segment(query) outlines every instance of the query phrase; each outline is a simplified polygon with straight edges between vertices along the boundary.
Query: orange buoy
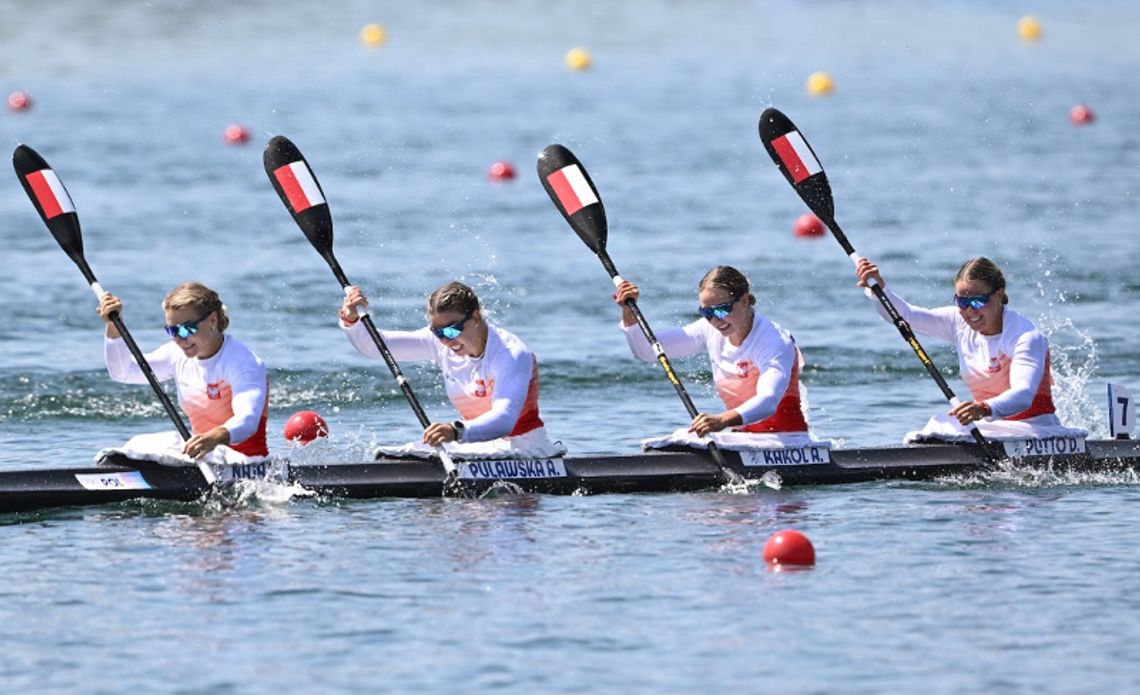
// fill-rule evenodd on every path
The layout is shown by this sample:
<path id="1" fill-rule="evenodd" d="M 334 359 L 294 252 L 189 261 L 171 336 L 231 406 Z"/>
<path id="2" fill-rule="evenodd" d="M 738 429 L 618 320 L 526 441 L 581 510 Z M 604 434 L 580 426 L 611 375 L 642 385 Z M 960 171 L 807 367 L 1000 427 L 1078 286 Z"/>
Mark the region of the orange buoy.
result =
<path id="1" fill-rule="evenodd" d="M 763 555 L 765 563 L 772 566 L 813 566 L 815 562 L 815 552 L 811 541 L 802 533 L 793 529 L 784 529 L 770 536 L 766 542 L 763 551 Z"/>
<path id="2" fill-rule="evenodd" d="M 568 51 L 564 59 L 565 64 L 567 68 L 573 71 L 583 71 L 588 69 L 592 66 L 593 60 L 589 51 L 584 48 L 577 47 Z"/>
<path id="3" fill-rule="evenodd" d="M 794 228 L 794 234 L 798 237 L 819 237 L 824 235 L 825 231 L 825 227 L 821 220 L 813 214 L 808 213 L 802 215 L 795 221 Z"/>
<path id="4" fill-rule="evenodd" d="M 806 90 L 810 95 L 817 96 L 827 96 L 834 92 L 835 88 L 835 83 L 831 76 L 825 72 L 820 71 L 810 74 L 805 85 Z"/>
<path id="5" fill-rule="evenodd" d="M 1043 33 L 1043 29 L 1040 22 L 1034 17 L 1030 16 L 1024 16 L 1018 22 L 1017 28 L 1020 36 L 1024 41 L 1032 42 L 1040 40 Z"/>
<path id="6" fill-rule="evenodd" d="M 382 25 L 375 23 L 371 23 L 364 26 L 360 32 L 360 39 L 365 45 L 372 46 L 379 46 L 386 42 L 388 37 L 386 29 Z"/>
<path id="7" fill-rule="evenodd" d="M 327 437 L 329 432 L 327 424 L 321 416 L 313 411 L 300 411 L 293 414 L 286 422 L 284 429 L 284 438 L 289 441 L 298 441 L 306 445 L 318 437 Z"/>

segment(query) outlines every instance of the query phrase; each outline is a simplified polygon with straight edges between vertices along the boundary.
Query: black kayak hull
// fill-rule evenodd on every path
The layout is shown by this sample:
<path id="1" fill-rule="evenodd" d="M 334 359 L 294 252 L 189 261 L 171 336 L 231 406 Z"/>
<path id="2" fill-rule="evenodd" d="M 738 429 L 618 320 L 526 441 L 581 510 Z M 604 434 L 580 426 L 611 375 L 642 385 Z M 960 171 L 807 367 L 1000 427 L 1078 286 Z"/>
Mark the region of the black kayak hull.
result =
<path id="1" fill-rule="evenodd" d="M 197 500 L 210 490 L 197 467 L 170 467 L 113 454 L 97 467 L 0 472 L 0 513 L 23 512 L 48 508 L 108 504 L 134 499 Z M 667 493 L 718 489 L 723 482 L 718 467 L 705 451 L 656 451 L 640 454 L 569 457 L 560 461 L 565 474 L 551 477 L 521 474 L 461 479 L 459 488 L 446 491 L 450 494 L 476 495 L 504 482 L 523 492 L 545 494 Z M 846 484 L 882 480 L 923 480 L 981 471 L 991 466 L 973 444 L 940 444 L 831 450 L 826 463 L 766 465 L 747 465 L 736 452 L 724 451 L 731 467 L 743 477 L 754 480 L 775 473 L 781 486 Z M 323 465 L 284 465 L 285 481 L 327 498 L 438 497 L 445 495 L 445 471 L 438 461 L 383 460 Z M 1106 471 L 1140 470 L 1140 440 L 1088 440 L 1082 453 L 1024 457 L 1015 465 L 1063 471 Z"/>

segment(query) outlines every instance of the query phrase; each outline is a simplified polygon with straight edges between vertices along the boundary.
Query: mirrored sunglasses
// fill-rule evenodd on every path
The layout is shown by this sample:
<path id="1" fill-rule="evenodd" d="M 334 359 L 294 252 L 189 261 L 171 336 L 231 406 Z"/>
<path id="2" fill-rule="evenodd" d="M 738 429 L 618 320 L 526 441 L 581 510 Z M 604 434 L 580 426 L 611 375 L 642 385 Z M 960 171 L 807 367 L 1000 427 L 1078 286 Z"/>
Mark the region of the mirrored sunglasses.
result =
<path id="1" fill-rule="evenodd" d="M 959 309 L 969 309 L 980 310 L 987 305 L 995 292 L 991 292 L 987 294 L 973 295 L 967 295 L 963 296 L 957 295 L 954 296 L 954 301 Z"/>
<path id="2" fill-rule="evenodd" d="M 471 317 L 474 312 L 468 312 L 462 319 L 454 323 L 440 327 L 431 326 L 429 330 L 440 339 L 455 340 L 462 334 L 466 323 Z"/>
<path id="3" fill-rule="evenodd" d="M 177 338 L 185 340 L 197 333 L 199 324 L 211 315 L 212 311 L 196 320 L 181 323 L 174 325 L 165 325 L 164 329 L 169 336 L 173 339 Z"/>
<path id="4" fill-rule="evenodd" d="M 731 300 L 731 301 L 706 307 L 702 306 L 698 306 L 698 313 L 707 320 L 711 320 L 714 318 L 721 320 L 725 320 L 732 311 L 732 308 L 735 303 L 736 299 Z"/>

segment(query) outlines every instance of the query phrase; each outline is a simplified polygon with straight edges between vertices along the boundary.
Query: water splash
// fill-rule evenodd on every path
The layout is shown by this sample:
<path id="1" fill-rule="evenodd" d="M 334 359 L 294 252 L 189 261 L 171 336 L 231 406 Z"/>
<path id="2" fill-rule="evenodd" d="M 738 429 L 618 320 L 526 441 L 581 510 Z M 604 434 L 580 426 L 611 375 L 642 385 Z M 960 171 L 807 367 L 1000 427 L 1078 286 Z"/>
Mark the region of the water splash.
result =
<path id="1" fill-rule="evenodd" d="M 958 487 L 985 487 L 1048 488 L 1082 486 L 1105 486 L 1140 485 L 1140 471 L 1130 468 L 1110 470 L 1080 470 L 1067 467 L 1056 468 L 1051 464 L 1029 466 L 1006 460 L 989 470 L 958 474 L 937 479 L 934 484 Z"/>
<path id="2" fill-rule="evenodd" d="M 522 487 L 514 483 L 500 480 L 495 482 L 486 490 L 478 496 L 478 499 L 494 499 L 509 496 L 526 494 Z"/>
<path id="3" fill-rule="evenodd" d="M 1038 294 L 1048 302 L 1049 310 L 1037 319 L 1037 327 L 1049 340 L 1053 380 L 1053 396 L 1057 415 L 1062 422 L 1088 428 L 1093 437 L 1108 437 L 1108 430 L 1102 410 L 1089 393 L 1098 365 L 1098 350 L 1095 341 L 1087 331 L 1077 327 L 1069 317 L 1060 315 L 1058 306 L 1069 301 L 1065 291 L 1048 287 L 1045 281 L 1037 281 Z M 1045 270 L 1042 277 L 1051 278 L 1051 271 Z"/>
<path id="4" fill-rule="evenodd" d="M 721 486 L 718 491 L 722 493 L 736 495 L 746 495 L 752 493 L 761 487 L 766 487 L 773 490 L 778 490 L 782 489 L 782 481 L 778 473 L 773 470 L 768 470 L 759 478 L 746 478 L 738 477 L 734 480 Z"/>

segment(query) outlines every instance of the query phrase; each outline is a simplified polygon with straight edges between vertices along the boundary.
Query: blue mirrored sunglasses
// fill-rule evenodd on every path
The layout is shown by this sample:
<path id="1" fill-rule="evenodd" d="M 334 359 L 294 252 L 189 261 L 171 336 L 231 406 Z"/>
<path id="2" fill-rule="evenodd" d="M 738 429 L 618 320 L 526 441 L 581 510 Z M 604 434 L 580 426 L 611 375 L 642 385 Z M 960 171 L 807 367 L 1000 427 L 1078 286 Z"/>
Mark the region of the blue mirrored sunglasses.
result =
<path id="1" fill-rule="evenodd" d="M 199 324 L 211 315 L 212 311 L 195 320 L 181 323 L 174 325 L 165 325 L 164 330 L 172 339 L 177 338 L 185 340 L 197 333 Z"/>
<path id="2" fill-rule="evenodd" d="M 954 296 L 954 301 L 959 309 L 969 309 L 980 310 L 987 305 L 995 292 L 978 295 Z"/>
<path id="3" fill-rule="evenodd" d="M 455 340 L 462 334 L 466 323 L 471 317 L 474 312 L 468 312 L 462 319 L 454 323 L 440 327 L 431 326 L 429 330 L 440 339 Z"/>
<path id="4" fill-rule="evenodd" d="M 701 306 L 698 307 L 698 313 L 707 320 L 711 320 L 715 317 L 716 319 L 725 320 L 732 311 L 732 308 L 735 303 L 736 299 L 731 300 L 731 301 L 707 307 Z"/>

